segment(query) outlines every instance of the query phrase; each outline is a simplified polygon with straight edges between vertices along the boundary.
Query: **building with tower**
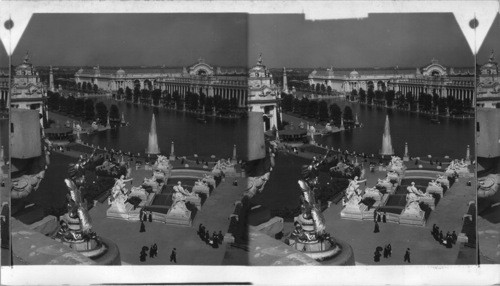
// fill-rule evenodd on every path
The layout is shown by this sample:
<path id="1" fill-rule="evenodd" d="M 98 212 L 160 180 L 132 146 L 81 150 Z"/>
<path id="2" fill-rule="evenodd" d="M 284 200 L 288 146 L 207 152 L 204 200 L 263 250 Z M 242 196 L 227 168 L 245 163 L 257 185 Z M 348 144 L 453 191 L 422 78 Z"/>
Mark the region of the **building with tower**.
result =
<path id="1" fill-rule="evenodd" d="M 239 107 L 251 111 L 264 113 L 264 125 L 266 131 L 278 126 L 281 117 L 279 109 L 280 88 L 276 85 L 270 72 L 262 63 L 261 56 L 256 65 L 249 70 L 244 68 L 222 67 L 215 67 L 208 64 L 201 58 L 194 64 L 186 68 L 157 68 L 113 69 L 103 69 L 98 66 L 91 70 L 81 69 L 74 75 L 77 85 L 95 85 L 102 90 L 116 92 L 120 89 L 134 89 L 137 85 L 138 89 L 158 89 L 171 94 L 178 93 L 183 99 L 188 92 L 203 94 L 209 97 L 220 96 L 224 99 L 236 98 Z M 283 87 L 283 91 L 287 90 L 286 84 Z M 283 80 L 286 82 L 286 73 Z"/>
<path id="2" fill-rule="evenodd" d="M 263 63 L 261 55 L 259 56 L 257 64 L 249 70 L 248 79 L 248 110 L 254 112 L 262 112 L 264 117 L 264 130 L 267 131 L 274 128 L 278 129 L 278 125 L 281 120 L 281 114 L 279 106 L 280 96 L 280 89 L 274 82 L 272 75 Z"/>
<path id="3" fill-rule="evenodd" d="M 309 76 L 309 84 L 314 85 L 317 89 L 326 91 L 328 89 L 343 93 L 349 93 L 354 89 L 359 91 L 360 88 L 367 90 L 370 88 L 381 91 L 392 90 L 396 92 L 400 92 L 405 95 L 410 93 L 417 101 L 421 93 L 437 94 L 441 97 L 446 97 L 451 96 L 456 99 L 467 101 L 471 107 L 473 103 L 474 84 L 473 69 L 462 69 L 455 71 L 454 67 L 446 67 L 442 65 L 434 58 L 428 65 L 414 69 L 401 69 L 397 67 L 392 69 L 384 69 L 378 68 L 354 70 L 350 71 L 329 69 L 321 71 L 314 70 Z"/>
<path id="4" fill-rule="evenodd" d="M 476 103 L 477 107 L 494 108 L 500 108 L 500 80 L 498 63 L 495 59 L 494 51 L 491 51 L 491 54 L 489 58 L 488 62 L 480 67 L 480 72 L 478 76 L 477 95 L 477 101 Z"/>
<path id="5" fill-rule="evenodd" d="M 11 100 L 10 104 L 12 108 L 36 110 L 42 115 L 44 114 L 45 110 L 44 103 L 44 99 L 46 96 L 46 88 L 40 80 L 39 74 L 33 65 L 30 61 L 28 52 L 26 54 L 23 63 L 16 67 L 14 69 L 12 80 Z"/>
<path id="6" fill-rule="evenodd" d="M 286 69 L 284 66 L 283 71 L 283 85 L 282 92 L 286 94 L 288 94 L 289 93 L 288 86 L 286 71 Z"/>

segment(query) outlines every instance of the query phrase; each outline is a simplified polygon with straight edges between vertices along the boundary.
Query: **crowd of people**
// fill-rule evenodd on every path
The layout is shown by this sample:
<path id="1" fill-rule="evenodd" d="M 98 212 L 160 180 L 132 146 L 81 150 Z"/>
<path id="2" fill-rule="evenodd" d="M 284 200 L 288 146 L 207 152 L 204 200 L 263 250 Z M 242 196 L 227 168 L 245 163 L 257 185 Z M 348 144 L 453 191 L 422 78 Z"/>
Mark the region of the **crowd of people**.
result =
<path id="1" fill-rule="evenodd" d="M 222 244 L 224 237 L 221 231 L 220 230 L 218 234 L 214 231 L 211 236 L 209 230 L 204 227 L 203 224 L 200 224 L 198 230 L 198 235 L 202 241 L 203 241 L 208 245 L 212 246 L 214 248 L 218 248 L 220 244 Z"/>
<path id="2" fill-rule="evenodd" d="M 392 253 L 392 248 L 391 244 L 386 244 L 382 250 L 382 247 L 378 246 L 377 247 L 374 254 L 374 262 L 380 262 L 380 257 L 382 256 L 381 252 L 383 249 L 383 256 L 384 258 L 388 258 L 391 257 Z"/>
<path id="3" fill-rule="evenodd" d="M 433 235 L 434 239 L 440 243 L 448 248 L 452 248 L 454 243 L 455 245 L 458 238 L 458 237 L 455 231 L 451 231 L 453 232 L 451 233 L 448 231 L 445 236 L 444 234 L 443 236 L 443 231 L 439 229 L 439 227 L 435 224 L 434 223 L 433 228 L 431 234 Z"/>

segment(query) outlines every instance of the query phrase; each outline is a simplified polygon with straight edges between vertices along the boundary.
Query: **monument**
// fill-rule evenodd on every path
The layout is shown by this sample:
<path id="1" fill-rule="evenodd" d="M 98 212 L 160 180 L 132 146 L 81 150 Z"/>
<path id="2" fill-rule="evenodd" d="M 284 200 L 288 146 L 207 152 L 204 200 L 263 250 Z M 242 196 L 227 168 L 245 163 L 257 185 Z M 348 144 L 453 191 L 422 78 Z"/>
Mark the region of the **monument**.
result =
<path id="1" fill-rule="evenodd" d="M 333 238 L 326 230 L 325 219 L 321 210 L 321 206 L 316 203 L 315 191 L 318 186 L 319 166 L 325 162 L 327 155 L 324 160 L 319 162 L 314 160 L 311 165 L 305 167 L 302 172 L 303 180 L 299 180 L 298 183 L 303 194 L 302 199 L 301 213 L 294 219 L 295 229 L 287 240 L 287 244 L 299 251 L 301 251 L 308 256 L 318 261 L 329 261 L 328 265 L 354 265 L 354 257 L 351 246 L 346 243 Z"/>
<path id="2" fill-rule="evenodd" d="M 390 129 L 389 118 L 387 114 L 386 117 L 382 143 L 382 148 L 380 154 L 381 155 L 385 155 L 389 156 L 394 155 L 394 151 L 392 146 L 392 142 L 390 133 Z"/>
<path id="3" fill-rule="evenodd" d="M 146 153 L 149 154 L 159 154 L 160 152 L 160 150 L 158 146 L 158 140 L 157 136 L 156 127 L 155 115 L 153 113 L 152 118 L 151 125 L 149 134 L 148 143 L 148 148 L 146 149 Z"/>
<path id="4" fill-rule="evenodd" d="M 62 217 L 58 231 L 53 238 L 58 241 L 102 265 L 121 265 L 120 253 L 115 243 L 107 239 L 98 236 L 92 229 L 92 225 L 91 218 L 88 212 L 87 202 L 82 199 L 81 189 L 85 182 L 85 170 L 90 160 L 79 159 L 78 163 L 70 166 L 70 175 L 71 179 L 64 180 L 69 192 L 67 196 L 68 201 L 67 208 L 67 213 Z"/>

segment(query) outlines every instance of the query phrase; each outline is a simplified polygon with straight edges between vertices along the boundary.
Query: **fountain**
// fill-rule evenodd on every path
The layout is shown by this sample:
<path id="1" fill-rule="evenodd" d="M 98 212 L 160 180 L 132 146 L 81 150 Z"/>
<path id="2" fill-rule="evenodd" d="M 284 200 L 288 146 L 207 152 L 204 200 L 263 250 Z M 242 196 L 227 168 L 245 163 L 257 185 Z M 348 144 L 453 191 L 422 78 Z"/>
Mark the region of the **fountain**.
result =
<path id="1" fill-rule="evenodd" d="M 384 131 L 382 144 L 382 148 L 380 154 L 381 155 L 394 155 L 394 151 L 392 145 L 391 137 L 390 132 L 390 128 L 388 115 L 386 115 L 386 118 Z"/>
<path id="2" fill-rule="evenodd" d="M 326 230 L 325 219 L 321 210 L 321 206 L 316 203 L 315 191 L 318 186 L 318 178 L 319 172 L 318 167 L 323 164 L 327 157 L 326 155 L 324 160 L 319 162 L 314 160 L 312 164 L 304 168 L 302 173 L 304 180 L 299 180 L 298 183 L 303 194 L 302 199 L 302 213 L 295 217 L 295 229 L 287 240 L 287 244 L 310 257 L 318 261 L 330 261 L 326 264 L 333 265 L 354 265 L 354 256 L 350 245 L 342 241 L 333 238 Z"/>
<path id="3" fill-rule="evenodd" d="M 90 160 L 81 158 L 77 164 L 70 165 L 70 179 L 64 180 L 69 192 L 67 196 L 68 200 L 67 208 L 67 212 L 61 219 L 59 228 L 57 233 L 52 237 L 57 241 L 71 248 L 89 258 L 102 265 L 120 265 L 121 263 L 119 250 L 115 243 L 102 237 L 97 236 L 92 229 L 91 217 L 88 212 L 87 202 L 83 200 L 81 192 L 82 188 L 86 181 L 84 173 Z"/>
<path id="4" fill-rule="evenodd" d="M 157 136 L 156 129 L 155 115 L 153 113 L 151 124 L 148 143 L 148 148 L 146 149 L 146 153 L 149 154 L 159 154 L 160 152 L 160 150 L 158 146 L 158 140 Z"/>
<path id="5" fill-rule="evenodd" d="M 174 143 L 172 140 L 171 145 L 171 149 L 169 159 L 170 160 L 172 161 L 176 159 L 176 157 L 174 151 Z"/>
<path id="6" fill-rule="evenodd" d="M 235 143 L 233 146 L 233 152 L 231 161 L 234 165 L 237 161 L 237 151 Z"/>
<path id="7" fill-rule="evenodd" d="M 407 142 L 405 142 L 405 150 L 404 154 L 403 159 L 404 162 L 408 162 L 409 161 L 409 157 L 408 146 Z"/>
<path id="8" fill-rule="evenodd" d="M 465 162 L 467 164 L 471 164 L 470 148 L 469 144 L 468 146 L 467 144 L 467 148 Z"/>

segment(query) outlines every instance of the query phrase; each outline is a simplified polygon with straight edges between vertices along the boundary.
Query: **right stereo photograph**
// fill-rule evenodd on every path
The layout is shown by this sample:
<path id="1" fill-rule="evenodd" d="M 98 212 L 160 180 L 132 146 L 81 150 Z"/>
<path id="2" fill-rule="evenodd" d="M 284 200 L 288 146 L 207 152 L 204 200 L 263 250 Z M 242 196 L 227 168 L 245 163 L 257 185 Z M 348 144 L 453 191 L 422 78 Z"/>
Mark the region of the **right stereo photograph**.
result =
<path id="1" fill-rule="evenodd" d="M 477 149 L 478 179 L 477 204 L 477 230 L 479 249 L 479 264 L 500 264 L 500 194 L 499 190 L 500 176 L 500 86 L 499 66 L 497 58 L 500 47 L 500 20 L 497 16 L 477 56 L 477 95 L 476 100 L 477 112 L 476 121 Z"/>

